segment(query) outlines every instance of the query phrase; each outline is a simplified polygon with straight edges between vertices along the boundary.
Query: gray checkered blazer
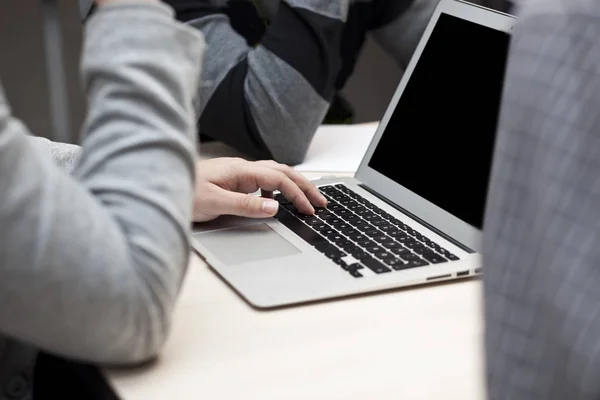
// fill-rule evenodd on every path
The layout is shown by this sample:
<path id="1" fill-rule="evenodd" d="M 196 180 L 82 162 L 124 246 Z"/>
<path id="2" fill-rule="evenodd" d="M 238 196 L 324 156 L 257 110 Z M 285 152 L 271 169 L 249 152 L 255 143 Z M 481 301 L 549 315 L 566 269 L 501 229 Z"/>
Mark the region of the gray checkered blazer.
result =
<path id="1" fill-rule="evenodd" d="M 485 300 L 487 377 L 490 399 L 600 399 L 600 0 L 527 0 L 520 13 L 521 21 L 513 36 L 509 59 L 496 153 L 484 229 Z"/>

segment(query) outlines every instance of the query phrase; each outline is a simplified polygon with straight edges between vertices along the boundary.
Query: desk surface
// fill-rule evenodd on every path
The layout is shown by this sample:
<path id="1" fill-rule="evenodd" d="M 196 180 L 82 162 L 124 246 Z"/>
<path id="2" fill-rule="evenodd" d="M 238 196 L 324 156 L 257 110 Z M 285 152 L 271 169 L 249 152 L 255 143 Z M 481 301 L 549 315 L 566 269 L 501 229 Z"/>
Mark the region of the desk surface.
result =
<path id="1" fill-rule="evenodd" d="M 182 399 L 307 400 L 424 399 L 467 400 L 484 398 L 483 375 L 481 301 L 481 284 L 474 280 L 408 289 L 274 311 L 257 311 L 242 300 L 195 255 L 192 260 L 176 312 L 171 335 L 158 361 L 150 366 L 130 371 L 106 371 L 107 377 L 123 400 Z"/>

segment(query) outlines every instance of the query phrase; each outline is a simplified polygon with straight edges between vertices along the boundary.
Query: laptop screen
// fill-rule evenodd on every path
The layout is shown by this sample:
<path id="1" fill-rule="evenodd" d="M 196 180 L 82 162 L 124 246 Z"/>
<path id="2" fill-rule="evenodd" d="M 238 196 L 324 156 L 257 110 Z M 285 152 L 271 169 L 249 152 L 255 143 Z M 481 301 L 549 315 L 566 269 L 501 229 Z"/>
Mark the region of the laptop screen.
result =
<path id="1" fill-rule="evenodd" d="M 489 179 L 506 61 L 510 37 L 507 33 L 442 13 L 439 18 L 372 156 L 368 164 L 371 168 L 466 222 L 481 230 Z"/>

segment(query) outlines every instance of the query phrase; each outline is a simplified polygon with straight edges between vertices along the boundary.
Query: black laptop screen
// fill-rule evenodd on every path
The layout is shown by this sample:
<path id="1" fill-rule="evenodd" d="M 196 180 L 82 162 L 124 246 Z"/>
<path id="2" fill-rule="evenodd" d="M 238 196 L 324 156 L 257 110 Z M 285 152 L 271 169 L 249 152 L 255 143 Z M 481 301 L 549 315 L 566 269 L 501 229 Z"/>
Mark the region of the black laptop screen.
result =
<path id="1" fill-rule="evenodd" d="M 373 169 L 466 222 L 481 229 L 489 180 L 509 39 L 509 34 L 442 13 L 439 19 L 368 165 Z"/>

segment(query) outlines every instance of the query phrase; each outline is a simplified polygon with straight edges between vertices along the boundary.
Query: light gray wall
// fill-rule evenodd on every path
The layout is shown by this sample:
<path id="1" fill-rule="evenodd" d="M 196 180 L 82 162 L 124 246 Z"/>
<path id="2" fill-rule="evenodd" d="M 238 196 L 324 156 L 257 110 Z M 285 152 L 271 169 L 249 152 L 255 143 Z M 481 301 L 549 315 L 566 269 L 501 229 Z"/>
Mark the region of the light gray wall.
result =
<path id="1" fill-rule="evenodd" d="M 0 0 L 0 76 L 15 115 L 25 121 L 29 128 L 37 135 L 45 136 L 49 134 L 50 120 L 42 25 L 42 9 L 41 0 Z M 79 131 L 83 118 L 85 107 L 85 101 L 79 87 L 78 63 L 81 41 L 81 28 L 76 3 L 72 0 L 58 0 L 59 9 L 62 28 L 70 111 L 70 130 Z"/>

